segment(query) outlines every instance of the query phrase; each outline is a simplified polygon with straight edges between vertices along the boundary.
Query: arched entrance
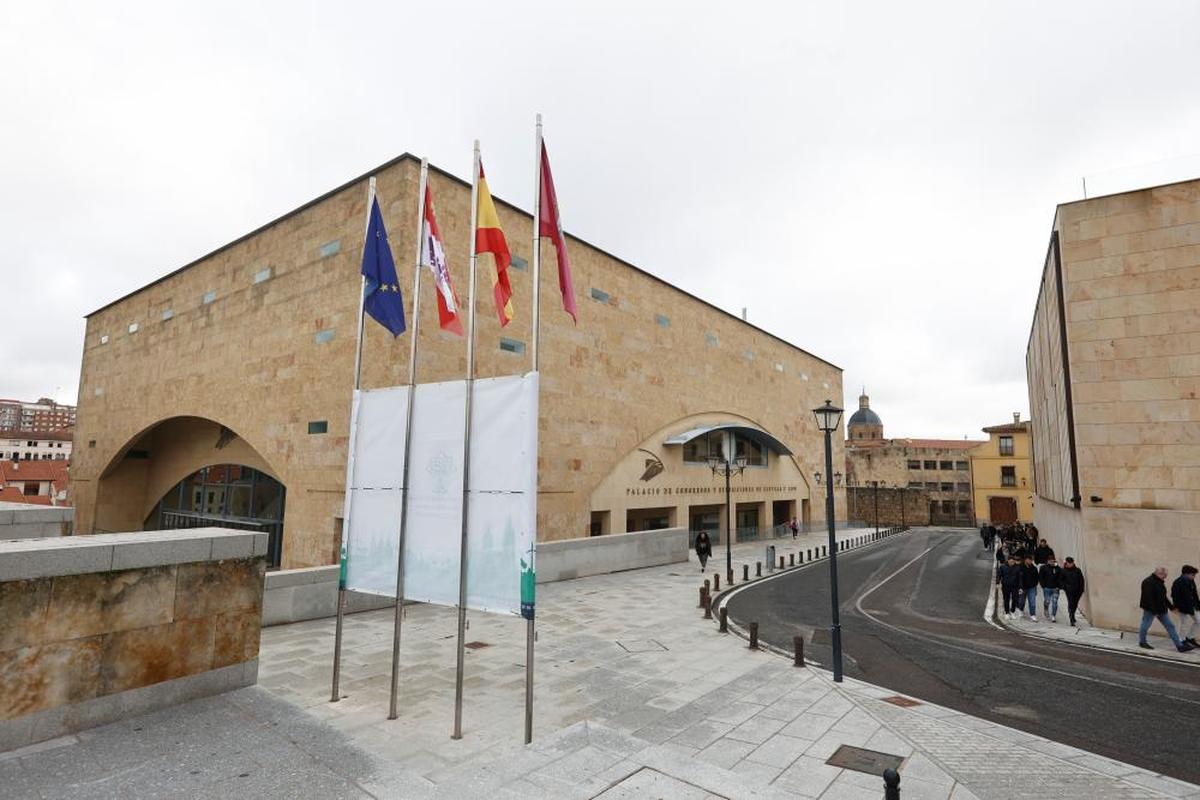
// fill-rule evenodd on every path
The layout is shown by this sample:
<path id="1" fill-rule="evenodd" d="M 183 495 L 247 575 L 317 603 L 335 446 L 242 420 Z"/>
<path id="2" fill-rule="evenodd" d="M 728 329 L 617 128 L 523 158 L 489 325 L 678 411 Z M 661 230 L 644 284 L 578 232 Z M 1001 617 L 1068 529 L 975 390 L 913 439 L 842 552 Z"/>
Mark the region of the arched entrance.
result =
<path id="1" fill-rule="evenodd" d="M 144 530 L 155 530 L 206 527 L 221 527 L 264 532 L 268 534 L 268 567 L 278 567 L 281 561 L 284 511 L 286 490 L 283 484 L 258 469 L 239 464 L 220 464 L 202 468 L 188 476 L 166 492 L 144 523 Z"/>

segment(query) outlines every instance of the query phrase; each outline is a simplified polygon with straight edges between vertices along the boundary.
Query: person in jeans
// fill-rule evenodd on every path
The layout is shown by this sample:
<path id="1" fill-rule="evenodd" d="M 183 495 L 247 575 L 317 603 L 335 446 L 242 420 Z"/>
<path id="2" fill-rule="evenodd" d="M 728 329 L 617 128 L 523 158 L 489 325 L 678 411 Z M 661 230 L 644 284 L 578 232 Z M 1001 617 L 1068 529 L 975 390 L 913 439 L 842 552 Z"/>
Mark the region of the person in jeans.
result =
<path id="1" fill-rule="evenodd" d="M 1044 614 L 1049 617 L 1052 623 L 1056 621 L 1058 606 L 1058 599 L 1062 569 L 1057 566 L 1055 557 L 1052 553 L 1038 569 L 1039 583 L 1042 589 Z"/>
<path id="2" fill-rule="evenodd" d="M 1024 562 L 1019 568 L 1020 583 L 1018 605 L 1023 608 L 1027 606 L 1030 620 L 1036 623 L 1037 592 L 1039 577 L 1038 569 L 1033 562 L 1032 554 L 1025 554 Z"/>
<path id="3" fill-rule="evenodd" d="M 1198 646 L 1195 636 L 1198 624 L 1196 615 L 1200 600 L 1197 590 L 1196 582 L 1197 568 L 1190 565 L 1183 565 L 1180 576 L 1176 578 L 1172 585 L 1171 592 L 1171 599 L 1180 618 L 1179 631 L 1180 638 L 1186 643 L 1194 647 Z"/>
<path id="4" fill-rule="evenodd" d="M 1181 641 L 1168 613 L 1173 607 L 1167 596 L 1167 591 L 1165 582 L 1168 572 L 1165 567 L 1160 566 L 1141 583 L 1141 591 L 1140 606 L 1143 611 L 1143 617 L 1139 630 L 1139 646 L 1144 649 L 1155 649 L 1145 641 L 1152 622 L 1156 619 L 1161 623 L 1179 652 L 1187 652 L 1194 649 L 1192 645 Z"/>
<path id="5" fill-rule="evenodd" d="M 1000 563 L 997 568 L 997 582 L 1001 588 L 1003 600 L 1004 615 L 1006 619 L 1012 619 L 1016 611 L 1020 577 L 1015 558 L 1009 557 L 1006 563 Z"/>
<path id="6" fill-rule="evenodd" d="M 1076 627 L 1076 614 L 1079 601 L 1084 591 L 1085 581 L 1082 570 L 1076 566 L 1074 558 L 1069 556 L 1065 559 L 1059 574 L 1059 584 L 1067 599 L 1069 622 L 1072 627 Z"/>

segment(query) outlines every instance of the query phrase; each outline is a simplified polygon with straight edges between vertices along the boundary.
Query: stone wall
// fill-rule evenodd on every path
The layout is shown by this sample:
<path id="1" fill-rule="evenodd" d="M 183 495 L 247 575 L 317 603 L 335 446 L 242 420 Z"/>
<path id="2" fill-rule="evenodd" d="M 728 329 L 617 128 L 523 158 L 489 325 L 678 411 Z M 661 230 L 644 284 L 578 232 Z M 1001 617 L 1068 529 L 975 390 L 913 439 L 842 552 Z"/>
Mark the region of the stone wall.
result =
<path id="1" fill-rule="evenodd" d="M 689 559 L 689 538 L 686 526 L 669 529 L 589 537 L 543 543 L 537 547 L 537 583 L 545 583 L 619 571 L 683 562 Z"/>
<path id="2" fill-rule="evenodd" d="M 930 493 L 921 490 L 881 487 L 877 490 L 870 487 L 851 487 L 846 490 L 849 518 L 861 522 L 869 527 L 876 527 L 876 490 L 878 494 L 878 527 L 891 527 L 905 525 L 910 527 L 930 525 Z"/>
<path id="3" fill-rule="evenodd" d="M 157 708 L 255 683 L 267 534 L 215 529 L 191 530 L 0 542 L 0 694 L 0 751 L 20 747 Z"/>
<path id="4" fill-rule="evenodd" d="M 0 540 L 69 536 L 73 532 L 74 509 L 70 507 L 53 507 L 35 506 L 19 503 L 0 503 Z"/>
<path id="5" fill-rule="evenodd" d="M 262 621 L 263 627 L 335 616 L 337 611 L 337 591 L 340 567 L 336 565 L 273 571 L 265 575 Z M 391 598 L 351 591 L 347 591 L 346 609 L 349 614 L 395 606 Z"/>

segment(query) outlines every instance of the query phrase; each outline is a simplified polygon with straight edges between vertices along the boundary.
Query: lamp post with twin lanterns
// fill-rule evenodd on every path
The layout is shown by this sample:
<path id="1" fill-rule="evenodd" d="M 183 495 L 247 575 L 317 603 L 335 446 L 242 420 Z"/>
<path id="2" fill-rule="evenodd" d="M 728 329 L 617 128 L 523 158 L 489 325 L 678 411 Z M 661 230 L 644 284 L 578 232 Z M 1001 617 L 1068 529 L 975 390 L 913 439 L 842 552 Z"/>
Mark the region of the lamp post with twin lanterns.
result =
<path id="1" fill-rule="evenodd" d="M 735 440 L 733 432 L 727 430 L 722 440 L 721 454 L 710 453 L 707 457 L 707 463 L 714 475 L 723 473 L 725 480 L 726 523 L 726 580 L 728 586 L 733 584 L 733 574 L 731 554 L 731 543 L 733 532 L 731 509 L 731 473 L 736 472 L 742 474 L 747 464 L 746 456 L 736 456 Z"/>
<path id="2" fill-rule="evenodd" d="M 828 399 L 824 405 L 813 410 L 819 429 L 824 433 L 825 455 L 825 475 L 830 476 L 826 481 L 826 517 L 828 529 L 828 543 L 831 593 L 831 628 L 833 680 L 842 683 L 842 656 L 837 575 L 837 545 L 835 533 L 834 482 L 833 475 L 831 433 L 839 429 L 843 410 L 833 405 Z"/>

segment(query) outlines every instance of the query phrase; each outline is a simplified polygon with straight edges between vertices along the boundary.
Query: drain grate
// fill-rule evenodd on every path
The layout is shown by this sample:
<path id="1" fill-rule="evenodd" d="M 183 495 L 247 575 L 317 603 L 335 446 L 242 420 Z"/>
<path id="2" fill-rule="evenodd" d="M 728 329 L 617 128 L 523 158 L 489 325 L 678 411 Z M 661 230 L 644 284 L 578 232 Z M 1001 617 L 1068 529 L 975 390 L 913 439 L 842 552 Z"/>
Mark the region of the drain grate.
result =
<path id="1" fill-rule="evenodd" d="M 922 705 L 920 702 L 900 695 L 896 695 L 888 698 L 883 698 L 883 701 L 904 708 L 909 708 Z"/>
<path id="2" fill-rule="evenodd" d="M 830 765 L 878 776 L 882 776 L 886 769 L 898 769 L 904 761 L 904 757 L 847 745 L 841 745 L 826 762 Z"/>
<path id="3" fill-rule="evenodd" d="M 464 647 L 475 650 L 490 646 L 489 643 L 484 642 L 480 641 L 475 641 L 471 642 L 465 643 Z"/>

